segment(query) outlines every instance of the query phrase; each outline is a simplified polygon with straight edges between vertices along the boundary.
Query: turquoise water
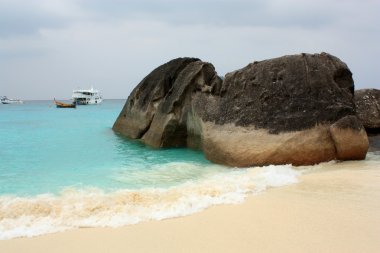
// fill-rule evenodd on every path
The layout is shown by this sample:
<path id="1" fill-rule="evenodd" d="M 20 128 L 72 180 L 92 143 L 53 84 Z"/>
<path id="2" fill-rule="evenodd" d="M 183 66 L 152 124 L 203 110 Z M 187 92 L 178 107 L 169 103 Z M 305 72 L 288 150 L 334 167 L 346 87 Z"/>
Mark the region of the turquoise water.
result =
<path id="1" fill-rule="evenodd" d="M 156 220 L 187 215 L 200 211 L 213 205 L 230 203 L 240 203 L 250 194 L 256 194 L 265 190 L 269 187 L 277 187 L 296 182 L 301 170 L 290 165 L 258 167 L 235 169 L 213 164 L 206 160 L 201 152 L 188 149 L 153 149 L 145 146 L 139 142 L 126 139 L 114 133 L 111 128 L 125 102 L 124 100 L 106 100 L 101 105 L 87 106 L 80 106 L 75 109 L 58 109 L 49 101 L 28 101 L 22 105 L 0 105 L 0 240 L 28 236 L 34 236 L 83 227 L 116 227 L 151 220 Z"/>
<path id="2" fill-rule="evenodd" d="M 180 168 L 175 164 L 191 164 L 206 165 L 210 164 L 200 152 L 187 149 L 174 149 L 156 150 L 145 146 L 139 142 L 128 140 L 114 133 L 111 128 L 126 100 L 106 100 L 103 104 L 90 106 L 79 106 L 75 109 L 59 109 L 54 106 L 51 101 L 28 101 L 22 105 L 0 105 L 0 195 L 8 194 L 20 196 L 30 196 L 47 193 L 56 194 L 68 187 L 79 189 L 94 187 L 107 191 L 112 191 L 120 189 L 136 189 L 148 187 L 168 187 L 199 178 L 218 169 L 199 166 L 195 169 Z"/>

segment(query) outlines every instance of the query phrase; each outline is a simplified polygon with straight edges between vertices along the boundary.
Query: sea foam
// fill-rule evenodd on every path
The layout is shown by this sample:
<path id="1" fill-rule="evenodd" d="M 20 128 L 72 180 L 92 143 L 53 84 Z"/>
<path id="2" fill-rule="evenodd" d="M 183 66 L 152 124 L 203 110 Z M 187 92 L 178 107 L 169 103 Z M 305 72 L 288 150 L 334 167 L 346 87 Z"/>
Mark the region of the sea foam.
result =
<path id="1" fill-rule="evenodd" d="M 248 195 L 261 193 L 270 187 L 277 187 L 298 182 L 297 178 L 301 173 L 300 169 L 296 169 L 290 165 L 270 166 L 241 169 L 227 169 L 205 175 L 200 179 L 188 180 L 178 185 L 165 188 L 155 188 L 129 189 L 106 192 L 97 188 L 78 189 L 72 188 L 66 188 L 57 195 L 44 194 L 33 197 L 26 197 L 4 196 L 0 197 L 0 239 L 9 239 L 17 237 L 28 237 L 67 230 L 75 228 L 90 227 L 117 227 L 149 220 L 157 220 L 188 215 L 200 211 L 213 205 L 224 204 L 234 204 L 241 203 Z M 202 165 L 193 164 L 189 167 L 183 163 L 162 164 L 163 168 L 155 168 L 159 172 L 151 180 L 166 180 L 164 171 L 168 168 L 176 170 L 179 176 L 184 170 L 191 174 L 191 169 L 202 170 Z M 120 175 L 119 180 L 126 180 L 126 175 Z"/>

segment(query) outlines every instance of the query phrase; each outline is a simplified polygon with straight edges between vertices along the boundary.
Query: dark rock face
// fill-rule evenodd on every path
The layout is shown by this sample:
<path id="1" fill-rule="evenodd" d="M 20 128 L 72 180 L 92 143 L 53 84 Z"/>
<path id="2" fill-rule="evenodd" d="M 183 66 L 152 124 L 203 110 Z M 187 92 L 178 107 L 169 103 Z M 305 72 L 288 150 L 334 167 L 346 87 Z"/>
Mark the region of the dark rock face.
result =
<path id="1" fill-rule="evenodd" d="M 363 89 L 355 91 L 355 99 L 357 116 L 365 128 L 367 132 L 369 140 L 369 151 L 374 152 L 380 152 L 380 90 L 374 89 Z"/>
<path id="2" fill-rule="evenodd" d="M 191 58 L 179 58 L 171 61 L 155 69 L 137 85 L 128 98 L 127 102 L 113 127 L 115 130 L 131 138 L 136 139 L 142 138 L 143 136 L 149 129 L 158 106 L 173 87 L 174 81 L 182 70 L 190 63 L 200 61 L 199 59 Z"/>
<path id="3" fill-rule="evenodd" d="M 113 127 L 114 130 L 124 135 L 134 139 L 141 139 L 146 143 L 154 147 L 177 147 L 186 146 L 199 148 L 201 135 L 199 125 L 193 114 L 193 110 L 191 101 L 195 92 L 206 93 L 214 93 L 220 90 L 222 80 L 217 76 L 213 66 L 211 64 L 203 62 L 195 58 L 178 58 L 167 63 L 155 69 L 133 90 Z"/>
<path id="4" fill-rule="evenodd" d="M 307 54 L 287 56 L 253 63 L 244 68 L 226 75 L 221 92 L 221 96 L 217 110 L 212 110 L 205 113 L 206 120 L 215 122 L 219 124 L 234 123 L 238 126 L 254 126 L 260 129 L 268 129 L 270 133 L 274 133 L 303 130 L 310 128 L 318 124 L 330 123 L 347 115 L 355 115 L 352 97 L 354 88 L 351 72 L 345 64 L 335 57 L 328 54 L 323 53 L 311 55 Z"/>
<path id="5" fill-rule="evenodd" d="M 380 134 L 380 90 L 374 89 L 364 89 L 355 91 L 356 114 L 364 126 L 367 130 L 369 134 Z"/>
<path id="6" fill-rule="evenodd" d="M 351 73 L 347 66 L 337 58 L 325 53 L 312 55 L 308 54 L 287 56 L 253 63 L 240 70 L 227 74 L 224 80 L 220 79 L 212 65 L 193 58 L 178 58 L 163 65 L 154 70 L 133 90 L 112 129 L 131 138 L 138 139 L 154 147 L 175 147 L 184 146 L 202 149 L 209 160 L 233 166 L 243 166 L 292 163 L 296 165 L 311 164 L 334 159 L 364 159 L 368 148 L 368 139 L 362 126 L 355 116 L 355 107 L 353 97 L 354 87 Z"/>

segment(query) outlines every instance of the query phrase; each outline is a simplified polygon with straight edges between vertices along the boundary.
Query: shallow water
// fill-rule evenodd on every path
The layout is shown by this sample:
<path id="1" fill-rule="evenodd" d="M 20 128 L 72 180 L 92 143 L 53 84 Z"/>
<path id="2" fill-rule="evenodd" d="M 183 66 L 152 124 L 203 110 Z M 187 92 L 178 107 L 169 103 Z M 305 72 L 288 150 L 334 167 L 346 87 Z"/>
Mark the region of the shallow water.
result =
<path id="1" fill-rule="evenodd" d="M 27 102 L 23 105 L 0 105 L 0 137 L 2 148 L 0 152 L 0 240 L 24 236 L 32 236 L 81 227 L 120 226 L 153 219 L 161 219 L 186 215 L 202 210 L 212 205 L 230 203 L 240 203 L 249 195 L 263 192 L 269 187 L 277 187 L 297 182 L 300 174 L 341 167 L 338 162 L 330 162 L 314 166 L 294 167 L 290 165 L 258 167 L 242 169 L 235 169 L 213 164 L 206 160 L 201 152 L 188 149 L 168 149 L 158 150 L 149 148 L 136 141 L 127 140 L 114 133 L 111 128 L 125 101 L 121 100 L 106 100 L 103 104 L 94 106 L 80 106 L 76 109 L 57 109 L 48 101 Z M 347 165 L 359 168 L 367 166 L 380 166 L 380 156 L 370 155 L 366 161 L 352 162 Z"/>
<path id="2" fill-rule="evenodd" d="M 215 168 L 198 170 L 190 170 L 176 166 L 162 167 L 161 165 L 173 162 L 200 165 L 211 165 L 200 152 L 187 149 L 176 149 L 156 150 L 148 148 L 137 141 L 129 141 L 115 134 L 111 128 L 125 101 L 121 100 L 106 100 L 103 104 L 91 106 L 80 106 L 76 109 L 58 109 L 48 101 L 34 101 L 21 105 L 0 105 L 0 138 L 2 147 L 0 151 L 0 194 L 9 194 L 21 196 L 30 196 L 46 193 L 56 194 L 68 187 L 74 187 L 80 189 L 88 187 L 98 187 L 107 191 L 127 188 L 158 187 L 166 187 L 181 183 L 189 179 L 198 178 L 215 170 Z"/>

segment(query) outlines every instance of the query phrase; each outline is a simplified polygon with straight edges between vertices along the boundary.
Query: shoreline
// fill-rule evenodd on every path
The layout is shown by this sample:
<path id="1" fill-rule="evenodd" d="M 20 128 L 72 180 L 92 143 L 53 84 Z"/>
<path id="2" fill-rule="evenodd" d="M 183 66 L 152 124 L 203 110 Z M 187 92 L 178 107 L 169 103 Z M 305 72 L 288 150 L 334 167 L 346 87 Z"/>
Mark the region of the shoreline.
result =
<path id="1" fill-rule="evenodd" d="M 157 221 L 150 221 L 118 228 L 84 228 L 30 238 L 19 238 L 0 241 L 0 252 L 70 252 L 293 252 L 367 252 L 365 253 L 378 252 L 380 248 L 380 198 L 380 169 L 368 166 L 357 168 L 358 162 L 345 162 L 339 164 L 333 169 L 329 168 L 316 171 L 300 176 L 300 182 L 292 185 L 270 189 L 258 195 L 248 197 L 242 204 L 214 206 L 203 211 L 188 216 Z"/>

